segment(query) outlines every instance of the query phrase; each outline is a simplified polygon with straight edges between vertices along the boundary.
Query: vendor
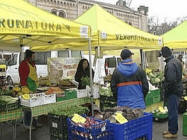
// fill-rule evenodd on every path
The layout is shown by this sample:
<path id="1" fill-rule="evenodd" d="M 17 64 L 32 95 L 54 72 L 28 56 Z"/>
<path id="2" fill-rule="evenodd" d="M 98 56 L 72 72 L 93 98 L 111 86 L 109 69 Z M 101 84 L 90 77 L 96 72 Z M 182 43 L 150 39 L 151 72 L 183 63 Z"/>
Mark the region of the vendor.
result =
<path id="1" fill-rule="evenodd" d="M 38 84 L 38 80 L 36 71 L 36 67 L 34 61 L 34 56 L 35 58 L 34 52 L 30 50 L 26 50 L 25 54 L 25 58 L 21 63 L 19 67 L 19 71 L 20 81 L 21 86 L 27 86 L 30 91 L 35 92 L 37 88 Z"/>
<path id="2" fill-rule="evenodd" d="M 34 52 L 30 50 L 26 50 L 25 54 L 25 58 L 21 63 L 19 67 L 20 84 L 21 84 L 23 90 L 23 88 L 27 88 L 30 90 L 28 91 L 35 92 L 37 88 L 38 83 L 37 85 L 38 80 L 36 71 L 36 67 L 34 61 L 35 55 L 34 57 Z M 31 121 L 31 112 L 29 111 L 24 111 L 24 124 L 26 129 L 30 129 L 29 128 Z M 32 129 L 37 129 L 34 127 L 39 126 L 40 128 L 41 124 L 37 123 L 36 119 L 33 120 Z"/>
<path id="3" fill-rule="evenodd" d="M 76 80 L 79 84 L 78 89 L 86 89 L 86 85 L 89 85 L 89 81 L 88 83 L 90 75 L 90 70 L 89 63 L 87 59 L 81 59 L 78 65 L 77 70 L 75 76 L 75 82 Z M 92 69 L 92 78 L 94 75 L 94 73 Z"/>

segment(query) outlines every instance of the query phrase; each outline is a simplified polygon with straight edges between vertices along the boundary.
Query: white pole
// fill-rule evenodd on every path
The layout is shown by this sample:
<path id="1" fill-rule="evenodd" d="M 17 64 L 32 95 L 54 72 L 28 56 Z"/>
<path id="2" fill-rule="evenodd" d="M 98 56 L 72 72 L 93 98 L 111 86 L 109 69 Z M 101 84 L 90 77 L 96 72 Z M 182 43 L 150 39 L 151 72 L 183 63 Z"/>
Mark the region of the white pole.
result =
<path id="1" fill-rule="evenodd" d="M 91 105 L 92 107 L 91 106 L 92 110 L 92 116 L 94 116 L 93 103 L 93 86 L 92 73 L 92 66 L 91 53 L 92 49 L 91 51 L 91 39 L 89 36 L 88 41 L 89 52 L 89 56 L 90 70 L 90 82 L 91 94 L 90 99 L 91 97 Z"/>

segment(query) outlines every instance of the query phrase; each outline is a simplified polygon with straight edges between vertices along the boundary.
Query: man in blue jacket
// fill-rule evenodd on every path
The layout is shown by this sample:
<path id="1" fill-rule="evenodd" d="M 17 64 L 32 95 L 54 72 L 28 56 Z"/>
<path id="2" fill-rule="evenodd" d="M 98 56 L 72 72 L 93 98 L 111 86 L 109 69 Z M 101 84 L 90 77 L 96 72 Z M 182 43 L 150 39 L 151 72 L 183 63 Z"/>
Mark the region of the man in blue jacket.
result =
<path id="1" fill-rule="evenodd" d="M 164 85 L 165 92 L 164 94 L 166 101 L 168 109 L 168 131 L 164 131 L 163 133 L 163 137 L 168 138 L 173 138 L 177 137 L 178 125 L 178 109 L 179 99 L 182 94 L 183 90 L 182 79 L 182 66 L 181 62 L 172 55 L 172 51 L 167 47 L 163 47 L 161 51 L 161 54 L 165 59 L 166 64 L 164 72 L 164 78 L 165 76 Z"/>
<path id="2" fill-rule="evenodd" d="M 145 105 L 144 98 L 148 92 L 149 91 L 149 87 L 146 75 L 144 71 L 139 67 L 138 68 L 137 64 L 132 61 L 132 57 L 133 53 L 129 50 L 128 49 L 124 49 L 121 53 L 121 57 L 122 61 L 120 62 L 118 66 L 113 73 L 111 83 L 111 89 L 115 98 L 117 99 L 117 105 L 120 106 L 126 106 L 135 109 L 139 108 L 140 109 L 145 109 Z"/>

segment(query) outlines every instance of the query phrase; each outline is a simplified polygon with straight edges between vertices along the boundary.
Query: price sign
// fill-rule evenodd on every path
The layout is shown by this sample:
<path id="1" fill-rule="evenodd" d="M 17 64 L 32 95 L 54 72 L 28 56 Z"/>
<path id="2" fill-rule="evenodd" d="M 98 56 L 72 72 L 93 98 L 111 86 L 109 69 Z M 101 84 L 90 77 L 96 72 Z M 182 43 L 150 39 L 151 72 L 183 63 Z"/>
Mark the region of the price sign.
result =
<path id="1" fill-rule="evenodd" d="M 77 114 L 74 114 L 73 118 L 72 119 L 73 122 L 78 123 L 85 123 L 86 121 L 87 120 L 83 117 Z"/>
<path id="2" fill-rule="evenodd" d="M 115 119 L 121 124 L 123 124 L 129 121 L 120 113 L 116 113 L 115 115 Z"/>

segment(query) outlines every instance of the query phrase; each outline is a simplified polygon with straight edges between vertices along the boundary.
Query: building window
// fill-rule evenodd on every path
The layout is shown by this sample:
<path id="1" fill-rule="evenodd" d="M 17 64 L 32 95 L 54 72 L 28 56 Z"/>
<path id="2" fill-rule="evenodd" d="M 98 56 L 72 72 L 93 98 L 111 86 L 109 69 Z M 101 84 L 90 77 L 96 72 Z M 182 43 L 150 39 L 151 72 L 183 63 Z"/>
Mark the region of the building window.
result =
<path id="1" fill-rule="evenodd" d="M 66 18 L 66 14 L 65 11 L 61 11 L 63 10 L 59 11 L 59 15 L 58 16 L 65 18 Z"/>
<path id="2" fill-rule="evenodd" d="M 57 10 L 56 9 L 52 9 L 51 12 L 52 14 L 57 15 Z"/>

